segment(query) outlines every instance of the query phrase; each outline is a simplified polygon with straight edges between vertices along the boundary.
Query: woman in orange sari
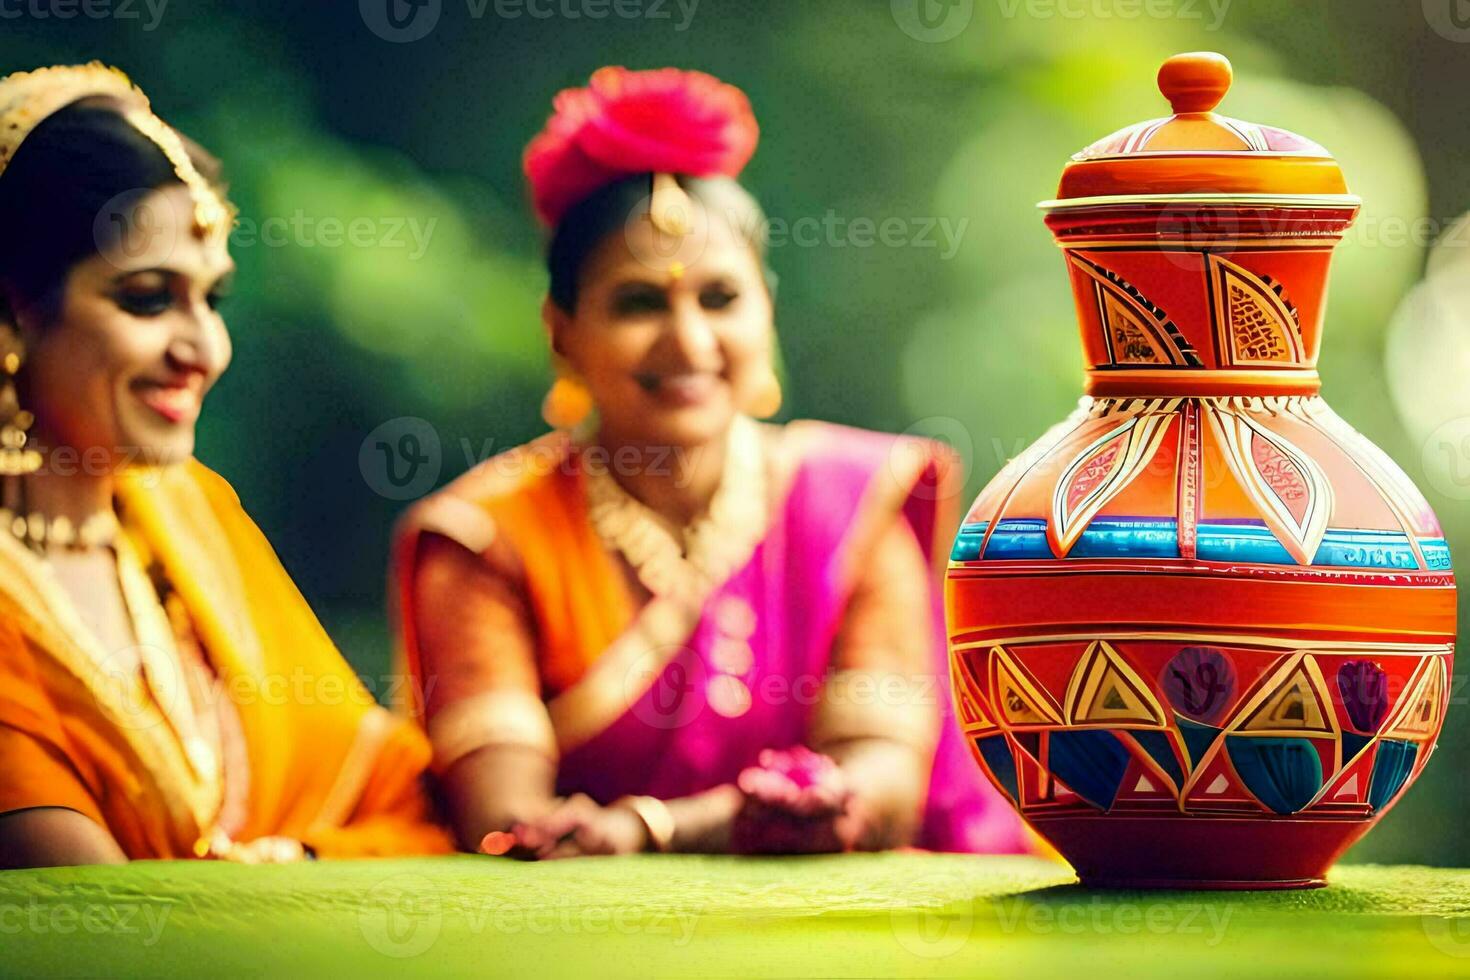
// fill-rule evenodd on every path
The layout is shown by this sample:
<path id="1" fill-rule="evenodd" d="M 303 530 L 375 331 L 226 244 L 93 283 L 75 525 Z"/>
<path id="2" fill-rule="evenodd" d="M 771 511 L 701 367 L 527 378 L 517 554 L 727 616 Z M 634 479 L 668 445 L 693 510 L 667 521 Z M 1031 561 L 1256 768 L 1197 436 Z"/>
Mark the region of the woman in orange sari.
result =
<path id="1" fill-rule="evenodd" d="M 230 343 L 217 310 L 233 267 L 225 243 L 233 217 L 212 178 L 214 162 L 154 116 L 145 97 L 119 72 L 93 63 L 12 74 L 0 84 L 0 484 L 0 867 L 110 862 L 136 858 L 212 857 L 245 862 L 445 850 L 448 838 L 430 819 L 420 780 L 429 752 L 420 732 L 379 708 L 329 640 L 225 481 L 191 459 L 201 400 L 230 360 Z"/>
<path id="2" fill-rule="evenodd" d="M 527 150 L 525 166 L 538 212 L 552 230 L 545 321 L 560 373 L 544 408 L 557 432 L 484 463 L 409 511 L 395 548 L 401 638 L 448 807 L 462 847 L 533 858 L 654 850 L 763 852 L 877 849 L 915 843 L 936 849 L 1006 851 L 1024 848 L 1019 822 L 977 772 L 946 709 L 942 620 L 934 582 L 957 490 L 941 446 L 820 423 L 759 424 L 778 409 L 771 277 L 764 266 L 762 211 L 734 179 L 756 148 L 757 126 L 742 92 L 699 72 L 603 70 L 557 99 L 555 116 Z"/>

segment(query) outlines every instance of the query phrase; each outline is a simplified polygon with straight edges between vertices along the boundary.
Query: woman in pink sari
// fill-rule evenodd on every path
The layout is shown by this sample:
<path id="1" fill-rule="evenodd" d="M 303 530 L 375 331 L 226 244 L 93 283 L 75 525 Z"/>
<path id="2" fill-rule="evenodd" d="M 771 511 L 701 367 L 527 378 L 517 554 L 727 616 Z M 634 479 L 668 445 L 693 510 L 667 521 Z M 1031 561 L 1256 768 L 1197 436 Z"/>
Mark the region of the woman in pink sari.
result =
<path id="1" fill-rule="evenodd" d="M 734 179 L 754 152 L 758 129 L 743 92 L 697 72 L 601 69 L 585 88 L 560 93 L 552 119 L 526 150 L 525 167 L 538 213 L 552 231 L 545 321 L 559 373 L 543 409 L 555 432 L 481 464 L 407 513 L 394 552 L 401 643 L 449 813 L 462 847 L 531 858 L 655 851 L 791 852 L 900 847 L 999 852 L 1025 849 L 1020 822 L 979 774 L 949 714 L 936 570 L 951 532 L 954 466 L 939 445 L 815 422 L 759 423 L 779 408 L 771 284 L 764 262 L 762 211 Z"/>

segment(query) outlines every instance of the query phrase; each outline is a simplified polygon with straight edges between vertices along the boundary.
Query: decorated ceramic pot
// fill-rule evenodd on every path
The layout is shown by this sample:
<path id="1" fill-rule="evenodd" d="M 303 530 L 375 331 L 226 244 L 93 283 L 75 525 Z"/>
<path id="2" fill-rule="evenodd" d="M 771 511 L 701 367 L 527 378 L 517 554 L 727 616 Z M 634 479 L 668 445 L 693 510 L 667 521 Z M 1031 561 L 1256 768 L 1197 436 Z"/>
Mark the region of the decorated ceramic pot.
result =
<path id="1" fill-rule="evenodd" d="M 1005 467 L 973 504 L 954 544 L 945 587 L 956 709 L 979 763 L 1035 830 L 1072 863 L 1085 885 L 1150 887 L 1295 887 L 1321 884 L 1327 868 L 1389 809 L 1424 768 L 1439 733 L 1447 704 L 1455 628 L 1454 582 L 1448 550 L 1435 514 L 1402 471 L 1319 398 L 1318 361 L 1329 259 L 1359 207 L 1329 152 L 1300 136 L 1214 113 L 1231 82 L 1230 64 L 1218 54 L 1171 57 L 1158 76 L 1174 115 L 1128 127 L 1083 150 L 1064 168 L 1057 199 L 1040 205 L 1062 252 L 1080 322 L 1088 382 L 1078 410 Z"/>

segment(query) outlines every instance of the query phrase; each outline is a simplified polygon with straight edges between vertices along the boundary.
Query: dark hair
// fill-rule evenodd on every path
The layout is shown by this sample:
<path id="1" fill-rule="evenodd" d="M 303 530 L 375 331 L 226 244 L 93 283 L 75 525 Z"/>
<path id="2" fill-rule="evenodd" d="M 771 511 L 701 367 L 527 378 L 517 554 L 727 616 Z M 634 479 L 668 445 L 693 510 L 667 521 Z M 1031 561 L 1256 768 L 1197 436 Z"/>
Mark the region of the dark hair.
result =
<path id="1" fill-rule="evenodd" d="M 648 211 L 652 174 L 645 173 L 628 177 L 603 187 L 568 210 L 554 231 L 547 254 L 550 298 L 564 311 L 573 312 L 576 306 L 582 269 L 591 253 L 607 236 Z M 708 211 L 724 214 L 735 231 L 747 240 L 762 267 L 768 288 L 774 297 L 776 278 L 766 263 L 766 219 L 764 211 L 752 195 L 736 181 L 727 177 L 705 178 L 676 175 L 677 183 Z"/>
<path id="2" fill-rule="evenodd" d="M 57 316 L 68 275 L 73 266 L 109 246 L 127 229 L 98 217 L 120 195 L 181 183 L 161 149 L 122 116 L 117 101 L 103 96 L 80 99 L 48 116 L 27 135 L 0 177 L 0 280 L 8 302 L 35 309 L 46 322 Z M 183 143 L 199 173 L 217 187 L 220 171 L 218 161 L 185 137 Z"/>

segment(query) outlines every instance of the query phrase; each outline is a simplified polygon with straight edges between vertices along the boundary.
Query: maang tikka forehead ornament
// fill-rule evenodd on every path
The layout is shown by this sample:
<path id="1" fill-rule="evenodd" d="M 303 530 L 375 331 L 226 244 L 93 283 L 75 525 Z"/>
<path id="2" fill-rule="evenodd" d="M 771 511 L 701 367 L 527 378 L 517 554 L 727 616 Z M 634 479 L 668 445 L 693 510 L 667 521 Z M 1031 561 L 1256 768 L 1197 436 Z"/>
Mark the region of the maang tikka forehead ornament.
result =
<path id="1" fill-rule="evenodd" d="M 152 112 L 148 98 L 122 71 L 96 62 L 83 65 L 61 65 L 14 73 L 0 79 L 0 176 L 4 171 L 27 136 L 51 114 L 83 98 L 102 96 L 118 101 L 121 115 L 161 150 L 182 183 L 187 187 L 193 200 L 195 233 L 209 237 L 229 225 L 231 210 L 194 165 L 178 134 Z"/>

